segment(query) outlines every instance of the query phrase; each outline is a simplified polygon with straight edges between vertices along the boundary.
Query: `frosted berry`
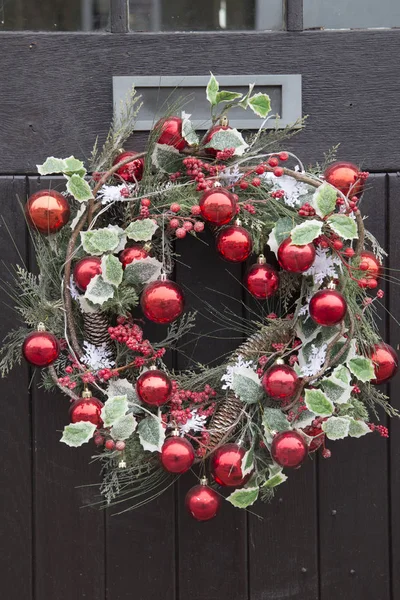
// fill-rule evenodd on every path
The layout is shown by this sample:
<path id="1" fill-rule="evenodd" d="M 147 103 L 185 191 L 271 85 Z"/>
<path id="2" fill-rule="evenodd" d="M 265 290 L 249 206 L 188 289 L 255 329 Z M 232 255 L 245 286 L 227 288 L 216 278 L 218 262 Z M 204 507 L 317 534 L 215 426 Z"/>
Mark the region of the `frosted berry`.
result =
<path id="1" fill-rule="evenodd" d="M 289 157 L 289 154 L 286 152 L 280 152 L 278 156 L 281 161 L 287 161 Z"/>
<path id="2" fill-rule="evenodd" d="M 279 161 L 277 157 L 270 157 L 268 160 L 268 165 L 272 167 L 277 167 L 279 165 Z"/>
<path id="3" fill-rule="evenodd" d="M 194 231 L 198 233 L 203 231 L 204 229 L 204 223 L 200 221 L 197 221 L 194 225 Z"/>
<path id="4" fill-rule="evenodd" d="M 171 228 L 176 229 L 178 228 L 180 224 L 179 219 L 174 218 L 170 220 L 169 224 Z"/>
<path id="5" fill-rule="evenodd" d="M 196 216 L 201 214 L 201 209 L 199 205 L 195 205 L 191 207 L 191 214 Z"/>
<path id="6" fill-rule="evenodd" d="M 116 450 L 121 451 L 125 450 L 126 444 L 124 441 L 120 440 L 115 443 L 115 446 Z"/>
<path id="7" fill-rule="evenodd" d="M 143 198 L 141 201 L 141 205 L 147 207 L 149 207 L 151 204 L 151 200 L 148 198 Z"/>
<path id="8" fill-rule="evenodd" d="M 191 221 L 185 221 L 183 224 L 183 228 L 187 231 L 191 231 L 193 229 L 193 225 Z"/>
<path id="9" fill-rule="evenodd" d="M 178 203 L 174 203 L 170 205 L 170 210 L 175 213 L 178 213 L 181 209 L 180 205 Z"/>
<path id="10" fill-rule="evenodd" d="M 176 237 L 180 239 L 184 238 L 186 236 L 187 232 L 185 228 L 183 227 L 178 227 L 180 228 L 176 229 Z"/>
<path id="11" fill-rule="evenodd" d="M 350 258 L 354 256 L 355 254 L 355 252 L 352 247 L 351 249 L 350 247 L 345 249 L 344 254 L 345 256 Z"/>
<path id="12" fill-rule="evenodd" d="M 333 248 L 336 250 L 341 250 L 343 247 L 343 242 L 341 240 L 337 239 L 338 240 L 334 240 L 333 244 Z"/>
<path id="13" fill-rule="evenodd" d="M 105 442 L 105 446 L 107 450 L 114 450 L 115 448 L 115 442 L 112 440 L 110 439 Z"/>
<path id="14" fill-rule="evenodd" d="M 273 170 L 273 174 L 277 177 L 281 177 L 284 173 L 284 171 L 282 167 L 275 167 Z"/>
<path id="15" fill-rule="evenodd" d="M 256 187 L 259 187 L 261 185 L 261 181 L 260 178 L 256 177 L 252 180 L 252 185 Z"/>

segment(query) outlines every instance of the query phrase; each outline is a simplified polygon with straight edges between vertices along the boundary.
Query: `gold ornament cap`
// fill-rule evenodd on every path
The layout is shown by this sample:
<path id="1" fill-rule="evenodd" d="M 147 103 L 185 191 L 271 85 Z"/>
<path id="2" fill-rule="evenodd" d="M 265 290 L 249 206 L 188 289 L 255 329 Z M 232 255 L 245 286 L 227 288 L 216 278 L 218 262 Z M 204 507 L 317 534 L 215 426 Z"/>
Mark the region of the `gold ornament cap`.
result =
<path id="1" fill-rule="evenodd" d="M 229 126 L 229 121 L 227 117 L 228 116 L 222 116 L 219 120 L 220 127 L 221 126 L 225 127 Z"/>
<path id="2" fill-rule="evenodd" d="M 327 286 L 327 289 L 331 290 L 335 290 L 336 288 L 336 284 L 334 280 L 332 279 Z"/>
<path id="3" fill-rule="evenodd" d="M 178 428 L 174 428 L 172 432 L 171 431 L 171 436 L 174 437 L 179 437 L 180 435 L 179 429 Z"/>
<path id="4" fill-rule="evenodd" d="M 285 364 L 284 360 L 281 358 L 277 358 L 275 362 L 276 365 L 281 365 Z"/>
<path id="5" fill-rule="evenodd" d="M 209 485 L 208 484 L 208 480 L 207 477 L 203 476 L 204 477 L 201 477 L 200 481 L 200 485 L 205 486 Z"/>
<path id="6" fill-rule="evenodd" d="M 266 259 L 264 255 L 262 254 L 261 253 L 258 257 L 257 262 L 257 264 L 261 264 L 262 265 L 266 264 Z"/>
<path id="7" fill-rule="evenodd" d="M 37 330 L 38 332 L 42 332 L 46 331 L 46 328 L 43 322 L 39 322 L 37 326 Z"/>

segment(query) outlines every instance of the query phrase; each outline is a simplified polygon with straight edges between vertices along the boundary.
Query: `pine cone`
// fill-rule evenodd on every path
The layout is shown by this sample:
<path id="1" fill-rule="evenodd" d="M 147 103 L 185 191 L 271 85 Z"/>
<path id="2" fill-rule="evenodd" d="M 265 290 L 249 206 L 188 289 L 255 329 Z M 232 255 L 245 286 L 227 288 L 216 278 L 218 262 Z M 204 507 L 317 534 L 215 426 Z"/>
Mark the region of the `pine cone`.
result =
<path id="1" fill-rule="evenodd" d="M 107 350 L 114 353 L 114 348 L 108 332 L 109 323 L 106 314 L 100 311 L 83 313 L 84 329 L 84 340 L 97 347 L 99 347 L 106 343 Z"/>
<path id="2" fill-rule="evenodd" d="M 217 408 L 211 420 L 209 427 L 210 436 L 209 443 L 207 450 L 207 455 L 211 454 L 218 446 L 222 445 L 237 427 L 241 419 L 244 403 L 234 395 L 230 395 L 224 400 L 223 400 Z"/>

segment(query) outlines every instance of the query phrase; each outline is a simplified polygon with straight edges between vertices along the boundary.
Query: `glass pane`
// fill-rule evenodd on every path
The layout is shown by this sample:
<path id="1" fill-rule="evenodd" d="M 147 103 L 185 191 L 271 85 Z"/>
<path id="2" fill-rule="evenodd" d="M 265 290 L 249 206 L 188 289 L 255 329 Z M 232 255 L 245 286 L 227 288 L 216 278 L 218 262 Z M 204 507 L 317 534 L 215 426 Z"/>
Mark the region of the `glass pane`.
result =
<path id="1" fill-rule="evenodd" d="M 400 26 L 400 4 L 399 0 L 381 0 L 378 2 L 375 0 L 356 0 L 352 2 L 348 0 L 336 0 L 333 2 L 330 0 L 304 0 L 304 28 L 323 28 L 330 29 L 357 28 L 396 27 Z"/>
<path id="2" fill-rule="evenodd" d="M 0 30 L 31 30 L 54 31 L 90 31 L 107 28 L 109 19 L 109 0 L 0 0 Z"/>
<path id="3" fill-rule="evenodd" d="M 145 0 L 130 0 L 130 30 L 145 31 L 184 31 L 249 30 L 283 30 L 283 9 L 282 0 Z"/>

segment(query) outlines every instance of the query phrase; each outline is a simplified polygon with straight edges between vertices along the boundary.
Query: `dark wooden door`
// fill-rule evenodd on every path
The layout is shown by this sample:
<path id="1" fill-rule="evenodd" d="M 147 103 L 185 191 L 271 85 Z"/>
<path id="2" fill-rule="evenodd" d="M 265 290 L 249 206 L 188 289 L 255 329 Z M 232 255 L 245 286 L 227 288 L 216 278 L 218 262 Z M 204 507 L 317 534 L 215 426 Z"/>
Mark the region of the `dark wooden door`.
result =
<path id="1" fill-rule="evenodd" d="M 400 423 L 391 423 L 389 442 L 376 437 L 331 444 L 332 459 L 311 461 L 294 473 L 271 505 L 257 504 L 252 514 L 225 505 L 218 519 L 201 525 L 190 519 L 184 511 L 183 497 L 191 482 L 186 477 L 152 504 L 118 516 L 83 506 L 92 498 L 93 490 L 85 485 L 99 481 L 98 467 L 89 464 L 90 451 L 74 451 L 58 443 L 66 418 L 66 399 L 30 385 L 30 371 L 23 365 L 1 384 L 1 511 L 0 532 L 1 588 L 7 600 L 279 600 L 400 600 L 400 467 Z M 206 75 L 210 69 L 217 74 L 301 74 L 303 78 L 303 113 L 310 115 L 307 129 L 290 144 L 306 163 L 320 159 L 324 150 L 341 141 L 338 157 L 356 162 L 373 173 L 363 204 L 363 212 L 370 215 L 368 226 L 390 252 L 389 267 L 400 266 L 399 228 L 400 164 L 399 128 L 397 123 L 400 31 L 306 31 L 214 33 L 127 33 L 125 2 L 112 1 L 112 33 L 0 33 L 0 195 L 2 219 L 0 223 L 1 277 L 7 281 L 9 264 L 33 259 L 18 201 L 49 182 L 35 176 L 35 166 L 50 154 L 88 156 L 95 136 L 104 137 L 112 115 L 112 75 Z M 202 309 L 201 298 L 206 298 L 220 308 L 241 312 L 240 267 L 229 268 L 215 257 L 213 248 L 184 240 L 179 249 L 191 269 L 178 265 L 175 277 L 192 291 L 187 295 L 192 307 Z M 200 340 L 191 353 L 199 360 L 215 359 L 235 346 L 236 340 Z M 287 1 L 288 30 L 301 30 L 300 0 Z M 17 318 L 4 292 L 0 331 L 4 335 Z M 398 320 L 400 316 L 398 287 L 387 288 L 387 305 Z M 382 329 L 392 346 L 399 344 L 398 331 L 393 321 L 383 318 Z M 390 386 L 395 405 L 400 392 L 399 377 Z M 204 332 L 212 326 L 201 315 L 197 326 Z M 216 292 L 229 292 L 230 300 Z M 135 147 L 144 142 L 139 135 Z"/>

